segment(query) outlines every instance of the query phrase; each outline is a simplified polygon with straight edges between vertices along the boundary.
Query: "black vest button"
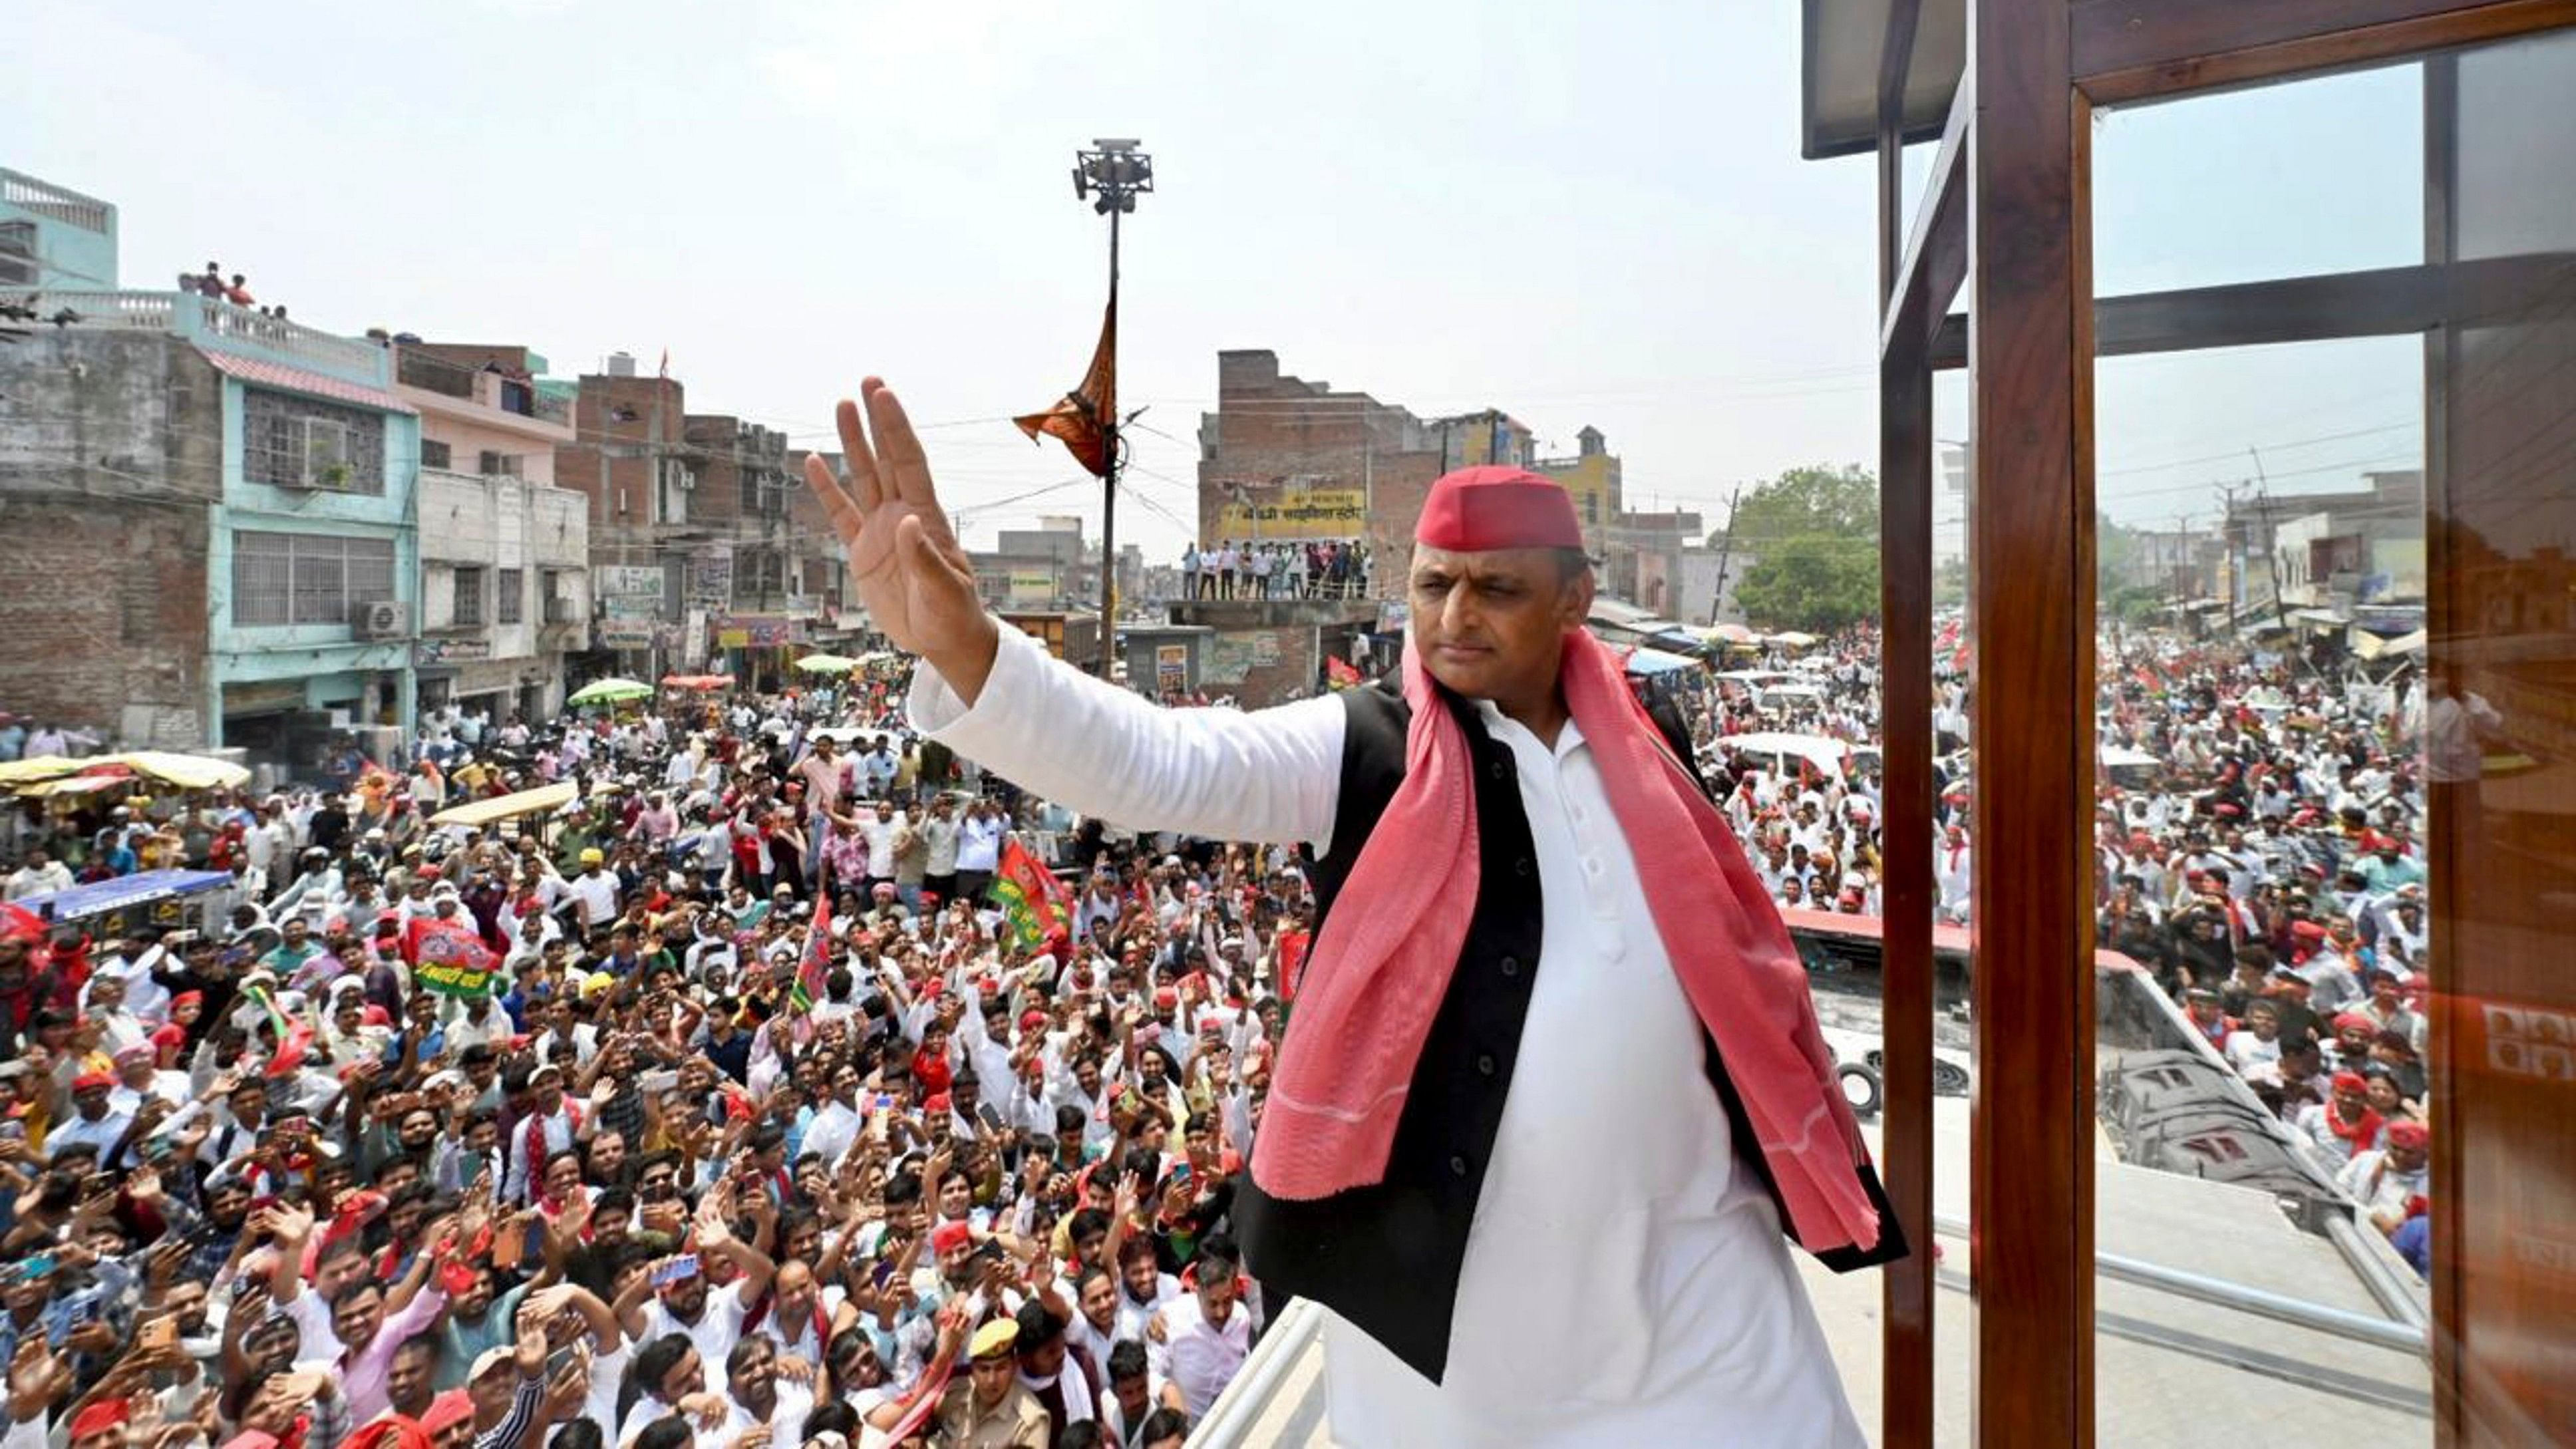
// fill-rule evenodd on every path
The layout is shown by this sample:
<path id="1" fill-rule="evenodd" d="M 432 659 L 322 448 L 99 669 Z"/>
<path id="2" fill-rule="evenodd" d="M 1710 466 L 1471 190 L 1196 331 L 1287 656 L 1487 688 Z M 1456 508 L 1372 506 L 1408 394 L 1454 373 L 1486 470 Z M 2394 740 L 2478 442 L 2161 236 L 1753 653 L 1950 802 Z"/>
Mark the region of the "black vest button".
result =
<path id="1" fill-rule="evenodd" d="M 1463 1178 L 1468 1174 L 1469 1164 L 1463 1156 L 1453 1155 L 1449 1161 L 1449 1167 L 1453 1175 Z"/>
<path id="2" fill-rule="evenodd" d="M 1532 863 L 1527 857 L 1516 859 L 1514 866 L 1515 874 L 1526 879 L 1532 872 Z"/>
<path id="3" fill-rule="evenodd" d="M 1497 781 L 1503 781 L 1510 777 L 1511 771 L 1508 763 L 1498 759 L 1490 767 L 1490 776 Z"/>
<path id="4" fill-rule="evenodd" d="M 1520 964 L 1516 957 L 1506 955 L 1500 959 L 1499 968 L 1502 974 L 1509 979 L 1518 976 L 1520 969 Z"/>
<path id="5" fill-rule="evenodd" d="M 1489 1077 L 1495 1074 L 1497 1066 L 1496 1059 L 1490 1054 L 1480 1054 L 1476 1061 L 1476 1068 L 1480 1074 Z"/>

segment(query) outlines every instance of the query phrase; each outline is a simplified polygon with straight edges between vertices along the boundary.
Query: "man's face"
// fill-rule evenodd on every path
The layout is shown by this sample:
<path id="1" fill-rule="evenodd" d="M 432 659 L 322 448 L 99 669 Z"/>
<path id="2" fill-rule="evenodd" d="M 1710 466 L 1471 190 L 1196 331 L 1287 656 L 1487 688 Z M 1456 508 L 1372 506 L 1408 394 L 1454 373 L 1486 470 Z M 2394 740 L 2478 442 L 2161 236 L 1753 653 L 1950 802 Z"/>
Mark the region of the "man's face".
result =
<path id="1" fill-rule="evenodd" d="M 164 1297 L 164 1308 L 177 1320 L 181 1334 L 190 1337 L 202 1336 L 206 1325 L 208 1304 L 205 1284 L 184 1280 L 173 1285 Z"/>
<path id="2" fill-rule="evenodd" d="M 408 1344 L 396 1350 L 388 1370 L 386 1384 L 389 1398 L 397 1411 L 416 1418 L 425 1411 L 432 1396 L 432 1373 L 436 1360 L 436 1351 L 425 1343 L 417 1347 Z"/>
<path id="3" fill-rule="evenodd" d="M 1555 550 L 1515 549 L 1460 553 L 1416 545 L 1409 584 L 1413 638 L 1425 666 L 1438 682 L 1465 697 L 1481 699 L 1536 699 L 1553 687 L 1566 631 L 1583 624 L 1594 590 L 1588 569 L 1567 578 Z"/>
<path id="4" fill-rule="evenodd" d="M 1208 1322 L 1221 1326 L 1227 1322 L 1237 1297 L 1238 1281 L 1231 1265 L 1202 1261 L 1195 1290 Z"/>
<path id="5" fill-rule="evenodd" d="M 1150 1301 L 1157 1287 L 1158 1273 L 1154 1260 L 1146 1255 L 1130 1258 L 1121 1265 L 1120 1272 L 1129 1296 L 1139 1302 Z"/>
<path id="6" fill-rule="evenodd" d="M 976 1402 L 983 1407 L 998 1405 L 1006 1397 L 1015 1380 L 1018 1362 L 1015 1354 L 1003 1352 L 973 1361 L 970 1369 Z"/>
<path id="7" fill-rule="evenodd" d="M 749 1340 L 754 1346 L 740 1369 L 728 1374 L 729 1387 L 736 1402 L 747 1406 L 755 1400 L 766 1402 L 775 1385 L 775 1352 L 766 1338 L 755 1337 Z"/>
<path id="8" fill-rule="evenodd" d="M 1096 1329 L 1106 1332 L 1111 1329 L 1116 1309 L 1116 1286 L 1110 1277 L 1103 1275 L 1094 1278 L 1082 1289 L 1078 1306 L 1083 1315 Z"/>
<path id="9" fill-rule="evenodd" d="M 77 1111 L 83 1119 L 94 1122 L 105 1116 L 111 1089 L 102 1085 L 89 1087 L 75 1092 L 74 1100 Z"/>
<path id="10" fill-rule="evenodd" d="M 1131 1422 L 1150 1414 L 1148 1374 L 1138 1373 L 1114 1380 L 1112 1386 L 1119 1403 L 1122 1418 Z"/>

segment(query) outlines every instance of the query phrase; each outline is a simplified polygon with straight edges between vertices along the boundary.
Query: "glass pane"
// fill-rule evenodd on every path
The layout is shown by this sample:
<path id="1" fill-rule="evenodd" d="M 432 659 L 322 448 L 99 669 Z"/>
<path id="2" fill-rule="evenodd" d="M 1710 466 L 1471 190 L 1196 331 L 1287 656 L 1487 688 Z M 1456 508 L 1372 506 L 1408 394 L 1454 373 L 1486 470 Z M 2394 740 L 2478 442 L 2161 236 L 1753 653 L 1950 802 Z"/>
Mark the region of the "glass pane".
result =
<path id="1" fill-rule="evenodd" d="M 2576 1441 L 2576 1378 L 2566 1371 L 2567 1324 L 2576 1319 L 2570 1204 L 2576 1201 L 2576 976 L 2568 943 L 2576 934 L 2576 600 L 2576 276 L 2566 261 L 2576 250 L 2576 33 L 2563 32 L 2458 56 L 2455 102 L 2436 111 L 2457 138 L 2446 230 L 2460 258 L 2535 258 L 2507 308 L 2437 336 L 2429 358 L 2442 448 L 2432 459 L 2428 676 L 2403 718 L 2420 726 L 2430 806 L 2430 968 L 2435 1005 L 2432 1051 L 2434 1281 L 2458 1302 L 2457 1338 L 2469 1360 L 2461 1382 L 2463 1443 L 2503 1445 Z"/>
<path id="2" fill-rule="evenodd" d="M 2420 65 L 2408 64 L 2096 115 L 2093 183 L 2095 292 L 2101 296 L 2413 264 L 2423 260 Z"/>
<path id="3" fill-rule="evenodd" d="M 2097 1063 L 2102 1153 L 2096 1164 L 2097 1415 L 2105 1445 L 2181 1442 L 2213 1394 L 2283 1430 L 2327 1414 L 2374 1444 L 2429 1443 L 2430 1370 L 2420 1354 L 2318 1326 L 2348 1321 L 2401 1333 L 2376 1295 L 2394 1288 L 2420 1313 L 2427 1297 L 2384 1238 L 2357 1222 L 2345 1173 L 2357 1127 L 2424 1111 L 2420 1025 L 2399 975 L 2375 1005 L 2364 977 L 2374 963 L 2405 973 L 2421 962 L 2422 903 L 2400 888 L 2422 876 L 2421 801 L 2410 740 L 2392 727 L 2409 664 L 2388 645 L 2423 628 L 2422 340 L 2411 336 L 2104 360 L 2097 365 L 2099 674 Z M 2318 375 L 2392 401 L 2361 456 L 2284 431 L 2318 424 L 2240 415 L 2228 398 L 2289 395 Z M 2382 1022 L 2405 1029 L 2404 1049 L 2373 1070 L 2371 1039 Z M 2258 1294 L 2291 1301 L 2310 1322 L 2288 1324 L 2255 1312 Z M 2340 1087 L 2351 1105 L 2383 1091 L 2382 1115 L 2327 1116 Z M 2349 1012 L 2378 1013 L 2354 1034 Z M 2364 848 L 2386 839 L 2392 864 Z"/>
<path id="4" fill-rule="evenodd" d="M 2096 369 L 2100 672 L 2100 969 L 2097 1404 L 2103 1444 L 2198 1442 L 2220 1400 L 2232 1431 L 2303 1433 L 2319 1421 L 2374 1444 L 2433 1442 L 2433 1340 L 2460 1348 L 2458 1443 L 2565 1443 L 2576 1430 L 2576 1393 L 2555 1348 L 2576 1311 L 2565 1224 L 2576 1189 L 2576 1012 L 2565 942 L 2576 918 L 2576 387 L 2576 35 L 2560 33 L 2371 72 L 2175 103 L 2109 119 L 2095 174 L 2100 292 L 2410 262 L 2432 236 L 2435 264 L 2473 260 L 2480 270 L 2422 294 L 2476 299 L 2427 333 L 2100 361 Z M 2305 158 L 2276 201 L 2250 205 L 2230 189 L 2286 154 Z M 2198 157 L 2138 140 L 2229 135 Z"/>

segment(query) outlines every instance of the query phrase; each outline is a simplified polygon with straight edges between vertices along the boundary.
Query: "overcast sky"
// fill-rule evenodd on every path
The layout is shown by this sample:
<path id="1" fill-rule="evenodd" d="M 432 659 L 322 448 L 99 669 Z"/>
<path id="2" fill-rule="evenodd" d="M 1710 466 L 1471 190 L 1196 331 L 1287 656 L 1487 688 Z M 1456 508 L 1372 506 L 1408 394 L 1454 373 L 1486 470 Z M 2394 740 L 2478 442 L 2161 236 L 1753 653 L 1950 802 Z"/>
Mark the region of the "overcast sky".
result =
<path id="1" fill-rule="evenodd" d="M 1093 485 L 1004 501 L 1078 476 L 1058 446 L 1026 443 L 1003 419 L 1050 403 L 1083 369 L 1105 287 L 1105 224 L 1071 194 L 1071 152 L 1094 136 L 1141 136 L 1162 187 L 1127 223 L 1121 401 L 1146 406 L 1120 532 L 1174 555 L 1193 507 L 1196 414 L 1212 405 L 1219 348 L 1271 347 L 1286 370 L 1434 413 L 1501 406 L 1562 452 L 1592 423 L 1623 457 L 1631 506 L 1719 508 L 1730 488 L 1805 462 L 1870 462 L 1876 454 L 1871 164 L 1797 158 L 1797 6 L 1784 0 L 1588 5 L 1494 0 L 1247 7 L 1141 0 L 1073 5 L 464 0 L 425 6 L 17 2 L 9 30 L 19 64 L 0 94 L 0 162 L 118 204 L 126 285 L 156 288 L 214 258 L 312 325 L 533 346 L 567 377 L 624 348 L 650 370 L 666 348 L 693 411 L 736 413 L 824 443 L 833 400 L 880 371 L 926 424 L 943 493 L 970 512 L 970 542 L 1009 516 L 1099 510 Z M 2403 69 L 2109 118 L 2102 131 L 2097 270 L 2103 292 L 2416 259 L 2414 73 Z M 2132 522 L 2202 514 L 2256 442 L 2282 490 L 2343 485 L 2357 466 L 2407 466 L 2419 445 L 2412 343 L 2105 364 L 2101 389 L 2104 501 Z"/>

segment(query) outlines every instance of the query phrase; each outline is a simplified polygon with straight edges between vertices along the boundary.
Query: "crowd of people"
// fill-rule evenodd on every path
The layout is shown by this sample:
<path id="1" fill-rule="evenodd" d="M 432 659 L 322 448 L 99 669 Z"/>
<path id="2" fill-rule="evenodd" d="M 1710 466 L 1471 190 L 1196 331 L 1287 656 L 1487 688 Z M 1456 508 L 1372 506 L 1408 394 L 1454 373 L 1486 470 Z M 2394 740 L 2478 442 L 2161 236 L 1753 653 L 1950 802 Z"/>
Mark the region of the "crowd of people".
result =
<path id="1" fill-rule="evenodd" d="M 0 1177 L 9 1446 L 589 1445 L 1177 1446 L 1245 1361 L 1268 1308 L 1240 1267 L 1228 1220 L 1314 907 L 1294 855 L 1082 821 L 908 732 L 899 683 L 545 722 L 440 714 L 401 773 L 371 769 L 349 789 L 204 793 L 47 813 L 31 801 L 5 819 L 12 902 L 166 863 L 229 873 L 193 928 L 100 934 L 14 909 L 0 932 Z M 2426 1178 L 2420 697 L 2363 709 L 2297 662 L 2159 637 L 2129 642 L 2104 671 L 2102 745 L 2157 763 L 2103 771 L 2098 871 L 2100 939 L 2156 973 L 2211 1045 L 2331 1168 L 2366 1216 L 2421 1265 Z M 1782 906 L 1875 913 L 1883 815 L 1874 649 L 1859 633 L 1820 646 L 1788 715 L 1710 677 L 1681 690 L 1710 782 Z M 1940 761 L 1936 868 L 1944 916 L 1965 918 L 1973 778 L 1963 752 Z M 561 781 L 579 786 L 563 810 L 468 827 L 432 822 L 440 809 Z M 1855 747 L 1841 762 L 1731 752 L 1718 741 L 1757 729 L 1808 731 Z M 1966 681 L 1944 670 L 1941 713 L 1965 737 Z"/>
<path id="2" fill-rule="evenodd" d="M 1372 560 L 1365 544 L 1355 540 L 1269 542 L 1223 540 L 1202 550 L 1194 542 L 1185 546 L 1178 570 L 1186 599 L 1355 599 L 1371 597 Z"/>
<path id="3" fill-rule="evenodd" d="M 2103 660 L 2096 856 L 2097 940 L 2151 971 L 2214 1048 L 2420 1273 L 2429 1267 L 2425 1020 L 2428 915 L 2423 830 L 2429 747 L 2465 714 L 2421 681 L 2348 690 L 2345 677 L 2288 654 L 2152 634 L 2123 640 Z M 1864 632 L 1828 642 L 1797 671 L 1813 690 L 1786 708 L 1758 708 L 1752 691 L 1706 687 L 1687 711 L 1751 859 L 1782 907 L 1876 916 L 1880 911 L 1882 775 L 1875 756 L 1879 711 L 1875 642 Z M 1965 924 L 1971 897 L 1973 759 L 1965 748 L 1972 705 L 1964 675 L 1946 658 L 1936 683 L 1935 870 L 1939 918 Z M 1853 747 L 1840 765 L 1730 751 L 1716 741 L 1762 731 L 1802 732 Z M 1781 653 L 1763 662 L 1783 667 L 1802 663 Z"/>
<path id="4" fill-rule="evenodd" d="M 65 814 L 11 811 L 12 897 L 139 868 L 144 846 L 231 876 L 193 928 L 97 933 L 15 908 L 0 933 L 0 1024 L 9 1035 L 0 1148 L 10 1445 L 462 1445 L 1177 1446 L 1244 1362 L 1266 1311 L 1231 1242 L 1229 1207 L 1266 1095 L 1282 959 L 1301 952 L 1310 904 L 1290 861 L 1206 842 L 1131 837 L 1074 819 L 903 734 L 897 705 L 818 693 L 552 725 L 442 718 L 406 772 L 372 771 L 350 791 L 211 792 Z M 553 781 L 578 782 L 576 805 L 474 829 L 430 822 L 439 809 Z M 990 889 L 1024 855 L 1074 876 L 1062 895 Z"/>

